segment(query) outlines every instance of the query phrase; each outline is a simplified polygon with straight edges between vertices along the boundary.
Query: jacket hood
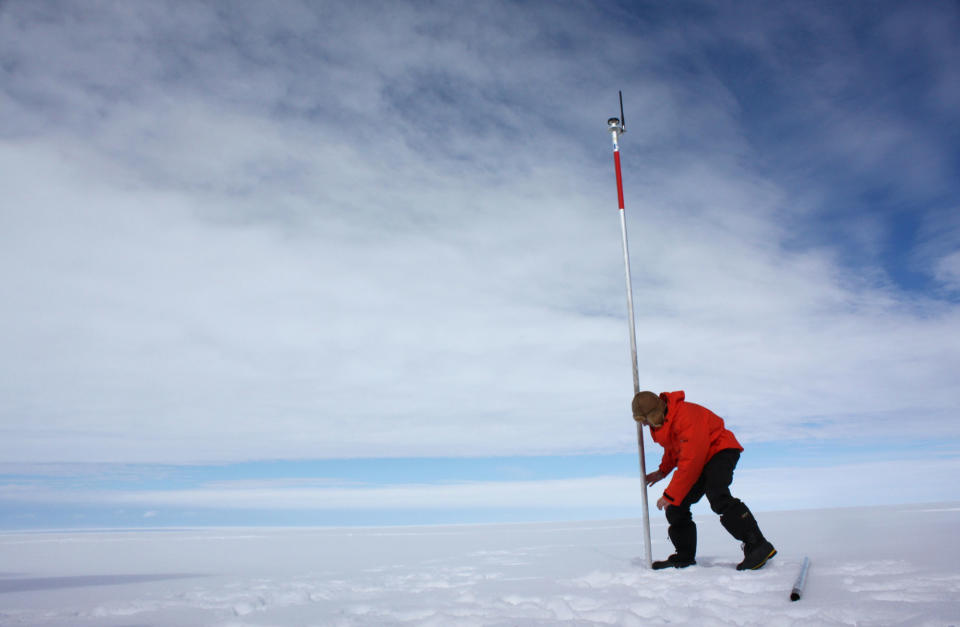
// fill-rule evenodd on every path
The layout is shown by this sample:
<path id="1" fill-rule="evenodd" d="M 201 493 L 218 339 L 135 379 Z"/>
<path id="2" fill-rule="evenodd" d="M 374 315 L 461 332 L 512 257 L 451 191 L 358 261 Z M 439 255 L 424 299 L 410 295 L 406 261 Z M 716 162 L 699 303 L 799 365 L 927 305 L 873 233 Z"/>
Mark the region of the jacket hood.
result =
<path id="1" fill-rule="evenodd" d="M 667 402 L 667 414 L 669 415 L 676 404 L 685 400 L 685 392 L 681 390 L 682 391 L 664 392 L 659 395 L 661 399 Z"/>

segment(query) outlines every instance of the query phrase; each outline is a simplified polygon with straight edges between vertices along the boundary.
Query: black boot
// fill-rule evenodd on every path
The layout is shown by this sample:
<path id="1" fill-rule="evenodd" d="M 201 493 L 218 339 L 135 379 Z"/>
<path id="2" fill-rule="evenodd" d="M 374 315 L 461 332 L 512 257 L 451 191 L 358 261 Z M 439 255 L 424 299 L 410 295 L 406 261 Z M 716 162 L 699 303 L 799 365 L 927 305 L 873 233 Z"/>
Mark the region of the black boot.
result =
<path id="1" fill-rule="evenodd" d="M 737 565 L 737 570 L 757 570 L 764 566 L 768 560 L 775 556 L 777 552 L 773 545 L 761 536 L 759 540 L 752 543 L 744 543 L 744 560 Z"/>
<path id="2" fill-rule="evenodd" d="M 696 564 L 695 559 L 688 559 L 678 556 L 678 554 L 673 554 L 665 560 L 655 561 L 652 564 L 652 569 L 657 570 L 669 568 L 684 568 Z"/>
<path id="3" fill-rule="evenodd" d="M 697 540 L 697 529 L 688 512 L 684 513 L 677 508 L 677 510 L 668 512 L 668 519 L 671 523 L 668 529 L 668 534 L 677 552 L 664 560 L 653 562 L 652 566 L 654 570 L 669 568 L 684 568 L 696 564 L 695 559 Z"/>
<path id="4" fill-rule="evenodd" d="M 721 523 L 732 536 L 743 543 L 744 559 L 737 566 L 737 570 L 755 570 L 760 568 L 777 553 L 773 545 L 764 538 L 754 517 L 748 508 L 743 503 L 738 501 L 726 510 L 721 517 Z"/>

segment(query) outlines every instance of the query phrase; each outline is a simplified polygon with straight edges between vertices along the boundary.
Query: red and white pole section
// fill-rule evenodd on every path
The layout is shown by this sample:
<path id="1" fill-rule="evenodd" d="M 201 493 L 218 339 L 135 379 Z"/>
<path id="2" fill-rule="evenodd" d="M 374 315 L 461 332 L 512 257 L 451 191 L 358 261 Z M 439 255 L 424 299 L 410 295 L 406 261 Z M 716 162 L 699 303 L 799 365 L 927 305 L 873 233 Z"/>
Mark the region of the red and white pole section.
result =
<path id="1" fill-rule="evenodd" d="M 631 359 L 634 390 L 634 396 L 640 391 L 632 284 L 626 221 L 619 146 L 618 141 L 621 134 L 625 132 L 624 126 L 619 118 L 609 118 L 608 127 L 612 137 L 618 200 L 625 268 Z M 652 557 L 648 497 L 647 492 L 644 443 L 642 425 L 636 422 L 639 453 L 639 459 L 642 483 L 642 496 L 644 527 L 644 538 L 645 554 L 648 567 L 652 566 Z"/>
<path id="2" fill-rule="evenodd" d="M 616 179 L 618 199 L 618 207 L 621 212 L 625 210 L 624 202 L 624 198 L 622 180 L 621 165 L 620 154 L 618 144 L 617 132 L 613 131 L 613 144 Z"/>

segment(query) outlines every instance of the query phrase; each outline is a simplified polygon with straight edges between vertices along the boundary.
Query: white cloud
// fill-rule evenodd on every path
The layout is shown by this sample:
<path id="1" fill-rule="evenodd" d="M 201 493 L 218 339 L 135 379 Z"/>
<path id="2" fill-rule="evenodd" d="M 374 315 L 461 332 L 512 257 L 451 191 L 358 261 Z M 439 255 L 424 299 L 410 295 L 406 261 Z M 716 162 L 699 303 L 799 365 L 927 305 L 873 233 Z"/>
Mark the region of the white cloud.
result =
<path id="1" fill-rule="evenodd" d="M 927 213 L 924 217 L 919 230 L 919 245 L 914 252 L 913 261 L 914 269 L 931 277 L 938 282 L 941 288 L 954 293 L 960 292 L 960 207 L 950 207 Z"/>
<path id="2" fill-rule="evenodd" d="M 960 291 L 960 250 L 958 250 L 946 255 L 938 260 L 934 269 L 935 277 L 954 291 Z"/>
<path id="3" fill-rule="evenodd" d="M 296 15 L 228 13 L 221 22 L 201 6 L 171 17 L 156 9 L 128 7 L 99 19 L 79 14 L 73 24 L 0 21 L 0 54 L 16 60 L 1 97 L 17 123 L 1 142 L 0 273 L 5 305 L 0 312 L 0 456 L 9 461 L 169 462 L 281 458 L 522 454 L 632 450 L 634 434 L 627 408 L 631 391 L 617 218 L 605 118 L 614 112 L 614 83 L 625 81 L 633 120 L 623 144 L 644 387 L 679 390 L 722 413 L 747 440 L 899 433 L 897 418 L 909 409 L 916 429 L 931 437 L 956 437 L 955 421 L 945 421 L 960 401 L 952 376 L 959 369 L 958 309 L 947 302 L 904 295 L 876 270 L 841 266 L 835 248 L 791 248 L 791 224 L 811 211 L 762 166 L 739 122 L 737 103 L 719 81 L 691 82 L 650 73 L 650 52 L 684 48 L 667 32 L 638 41 L 619 32 L 596 39 L 601 20 L 559 10 L 547 20 L 492 11 L 471 21 L 403 6 L 358 21 L 330 8 L 315 14 L 297 4 Z M 642 79 L 624 77 L 603 61 L 616 50 L 635 54 Z"/>

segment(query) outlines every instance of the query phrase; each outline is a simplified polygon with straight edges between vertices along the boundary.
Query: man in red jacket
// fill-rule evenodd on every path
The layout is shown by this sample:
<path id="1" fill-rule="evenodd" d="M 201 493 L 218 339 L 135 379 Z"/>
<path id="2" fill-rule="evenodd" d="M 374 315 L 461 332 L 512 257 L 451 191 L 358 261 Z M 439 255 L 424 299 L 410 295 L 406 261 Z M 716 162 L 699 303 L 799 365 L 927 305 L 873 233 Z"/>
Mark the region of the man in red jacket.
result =
<path id="1" fill-rule="evenodd" d="M 759 569 L 776 554 L 775 547 L 764 538 L 753 515 L 744 503 L 732 496 L 729 489 L 742 447 L 720 417 L 704 407 L 685 401 L 684 391 L 657 394 L 646 391 L 637 394 L 631 403 L 635 421 L 650 426 L 653 439 L 665 449 L 659 469 L 645 476 L 648 486 L 658 482 L 676 468 L 676 472 L 657 504 L 658 509 L 665 509 L 669 525 L 668 534 L 677 551 L 665 560 L 653 562 L 653 569 L 682 568 L 695 564 L 697 533 L 690 508 L 706 494 L 712 510 L 720 516 L 720 522 L 732 536 L 743 543 L 744 560 L 737 565 L 738 570 Z"/>

